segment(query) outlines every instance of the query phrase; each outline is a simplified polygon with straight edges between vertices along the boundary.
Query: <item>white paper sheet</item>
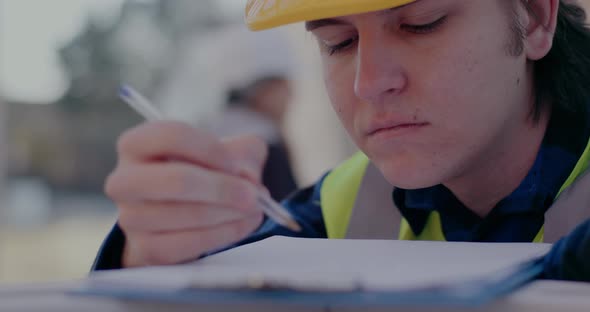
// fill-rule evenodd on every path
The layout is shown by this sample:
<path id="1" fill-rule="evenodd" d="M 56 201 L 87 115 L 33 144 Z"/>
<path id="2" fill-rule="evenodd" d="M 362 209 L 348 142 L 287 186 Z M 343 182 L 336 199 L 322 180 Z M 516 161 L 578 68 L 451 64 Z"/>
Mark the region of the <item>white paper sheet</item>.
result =
<path id="1" fill-rule="evenodd" d="M 462 243 L 382 240 L 335 240 L 274 237 L 262 241 L 234 249 L 186 265 L 125 270 L 95 274 L 91 280 L 97 283 L 124 285 L 163 290 L 192 288 L 259 288 L 268 287 L 287 288 L 305 291 L 345 291 L 358 289 L 384 291 L 400 291 L 444 286 L 445 284 L 481 278 L 492 278 L 522 262 L 541 256 L 549 250 L 552 245 L 525 243 Z"/>

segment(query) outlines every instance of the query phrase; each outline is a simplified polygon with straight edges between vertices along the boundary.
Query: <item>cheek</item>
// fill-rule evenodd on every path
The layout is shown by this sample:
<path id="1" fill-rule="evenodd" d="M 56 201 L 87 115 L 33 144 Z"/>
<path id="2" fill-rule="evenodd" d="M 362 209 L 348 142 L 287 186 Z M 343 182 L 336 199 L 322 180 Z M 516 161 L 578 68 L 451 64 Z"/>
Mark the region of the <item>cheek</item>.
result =
<path id="1" fill-rule="evenodd" d="M 425 156 L 440 160 L 436 166 L 443 169 L 461 166 L 478 157 L 481 152 L 495 145 L 498 141 L 513 125 L 526 118 L 528 110 L 521 104 L 524 98 L 517 81 L 525 74 L 526 61 L 504 54 L 503 42 L 487 42 L 479 38 L 470 38 L 470 40 L 460 41 L 466 49 L 450 48 L 440 52 L 440 58 L 432 59 L 426 66 L 432 70 L 422 73 L 422 83 L 414 85 L 419 89 L 413 94 L 423 99 L 415 103 L 425 103 L 424 110 L 428 117 L 432 119 L 436 129 L 431 135 L 431 153 Z"/>
<path id="2" fill-rule="evenodd" d="M 324 61 L 324 80 L 326 88 L 332 107 L 337 114 L 343 125 L 349 134 L 353 135 L 355 110 L 357 106 L 356 103 L 356 97 L 354 94 L 354 71 L 351 71 L 349 66 L 341 63 L 326 61 Z"/>
<path id="3" fill-rule="evenodd" d="M 465 50 L 449 49 L 429 67 L 434 69 L 427 73 L 428 77 L 424 79 L 419 93 L 428 94 L 430 99 L 437 104 L 429 109 L 436 113 L 434 117 L 456 136 L 460 137 L 473 135 L 485 127 L 488 122 L 497 123 L 499 107 L 510 101 L 506 96 L 509 91 L 503 83 L 510 69 L 508 64 L 491 64 L 490 60 L 499 59 L 498 54 L 503 52 L 497 46 L 485 48 L 480 46 L 485 44 L 476 40 L 468 44 L 472 47 Z M 472 130 L 465 133 L 466 128 Z M 495 49 L 497 53 L 492 53 Z"/>

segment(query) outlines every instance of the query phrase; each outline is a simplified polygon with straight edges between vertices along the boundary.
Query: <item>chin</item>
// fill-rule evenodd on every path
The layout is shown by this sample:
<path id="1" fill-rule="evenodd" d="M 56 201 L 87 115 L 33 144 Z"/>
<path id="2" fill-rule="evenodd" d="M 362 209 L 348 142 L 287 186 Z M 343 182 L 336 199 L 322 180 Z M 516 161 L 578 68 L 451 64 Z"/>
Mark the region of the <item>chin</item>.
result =
<path id="1" fill-rule="evenodd" d="M 431 167 L 418 165 L 414 161 L 412 164 L 391 162 L 374 162 L 389 183 L 396 187 L 406 189 L 418 189 L 431 187 L 442 183 L 441 175 L 437 174 Z"/>

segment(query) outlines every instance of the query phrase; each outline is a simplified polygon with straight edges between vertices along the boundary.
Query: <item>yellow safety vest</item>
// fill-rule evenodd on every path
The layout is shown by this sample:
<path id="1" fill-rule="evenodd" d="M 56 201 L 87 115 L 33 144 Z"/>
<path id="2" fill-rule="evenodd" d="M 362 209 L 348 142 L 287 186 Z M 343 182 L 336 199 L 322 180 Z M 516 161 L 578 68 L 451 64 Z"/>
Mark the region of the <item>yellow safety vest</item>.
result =
<path id="1" fill-rule="evenodd" d="M 446 240 L 443 232 L 439 213 L 435 211 L 430 214 L 421 233 L 414 233 L 407 222 L 400 214 L 391 197 L 392 187 L 383 177 L 377 169 L 363 153 L 359 152 L 330 172 L 324 180 L 320 191 L 322 212 L 328 237 L 332 239 L 354 238 L 379 239 L 394 239 L 397 231 L 399 240 L 423 240 L 442 241 Z M 586 172 L 590 159 L 590 141 L 569 177 L 560 189 L 555 202 L 545 214 L 545 223 L 535 238 L 533 242 L 554 242 L 572 230 L 581 222 L 590 217 L 590 175 Z"/>

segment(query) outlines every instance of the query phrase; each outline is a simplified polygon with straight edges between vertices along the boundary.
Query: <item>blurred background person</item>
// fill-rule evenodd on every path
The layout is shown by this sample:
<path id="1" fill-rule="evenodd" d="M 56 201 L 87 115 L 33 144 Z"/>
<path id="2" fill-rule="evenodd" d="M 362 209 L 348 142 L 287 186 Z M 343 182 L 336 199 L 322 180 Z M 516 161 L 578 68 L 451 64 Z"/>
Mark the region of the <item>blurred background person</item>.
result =
<path id="1" fill-rule="evenodd" d="M 267 159 L 262 174 L 262 182 L 275 200 L 281 200 L 297 188 L 291 163 L 288 145 L 283 134 L 285 115 L 292 97 L 290 82 L 283 76 L 278 75 L 258 78 L 253 82 L 242 88 L 234 88 L 228 92 L 226 111 L 220 117 L 209 125 L 212 132 L 222 137 L 229 137 L 241 134 L 253 134 L 267 142 L 269 146 Z"/>
<path id="2" fill-rule="evenodd" d="M 293 89 L 291 79 L 293 68 L 288 44 L 282 35 L 275 33 L 254 33 L 247 30 L 241 23 L 237 25 L 225 27 L 211 35 L 212 42 L 199 41 L 201 47 L 218 51 L 215 56 L 209 59 L 207 72 L 218 71 L 222 68 L 233 73 L 224 74 L 221 80 L 215 83 L 221 86 L 221 90 L 225 95 L 225 103 L 215 118 L 208 118 L 197 124 L 222 137 L 229 137 L 246 134 L 252 134 L 264 140 L 269 146 L 268 154 L 262 177 L 262 182 L 275 200 L 281 200 L 297 188 L 291 161 L 290 150 L 285 134 L 285 122 L 293 96 Z M 225 46 L 240 46 L 231 50 Z"/>

